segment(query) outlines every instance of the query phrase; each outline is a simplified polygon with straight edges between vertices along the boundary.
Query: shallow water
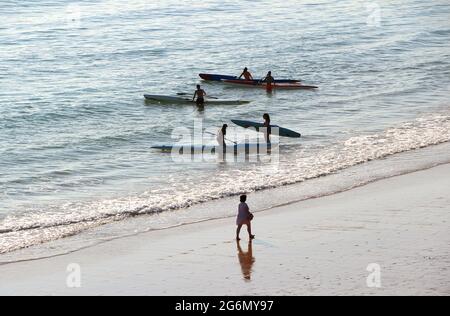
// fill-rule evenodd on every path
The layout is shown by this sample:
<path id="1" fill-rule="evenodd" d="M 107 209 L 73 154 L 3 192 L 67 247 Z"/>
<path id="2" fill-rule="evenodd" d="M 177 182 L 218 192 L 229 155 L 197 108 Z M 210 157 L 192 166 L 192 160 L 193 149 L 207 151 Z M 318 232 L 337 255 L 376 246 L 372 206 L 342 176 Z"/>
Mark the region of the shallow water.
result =
<path id="1" fill-rule="evenodd" d="M 448 101 L 450 85 L 450 6 L 447 1 L 392 1 L 374 6 L 365 1 L 325 1 L 315 4 L 296 1 L 209 1 L 195 2 L 130 0 L 72 4 L 68 1 L 25 1 L 18 3 L 2 0 L 0 5 L 0 176 L 0 253 L 77 233 L 93 226 L 137 215 L 173 210 L 231 195 L 313 179 L 368 161 L 450 140 L 450 113 Z M 213 157 L 201 162 L 175 163 L 171 156 L 150 149 L 151 145 L 171 144 L 174 128 L 185 127 L 192 131 L 200 124 L 211 132 L 234 118 L 260 120 L 264 112 L 270 112 L 273 122 L 303 133 L 303 139 L 281 139 L 280 157 L 273 163 L 261 161 L 218 163 Z M 173 94 L 192 91 L 200 72 L 237 74 L 247 65 L 256 77 L 271 69 L 276 77 L 299 78 L 306 84 L 319 85 L 318 91 L 278 91 L 269 95 L 264 90 L 236 89 L 213 83 L 202 83 L 211 96 L 252 100 L 250 105 L 209 107 L 202 111 L 190 106 L 145 103 L 142 94 Z M 230 138 L 243 139 L 244 132 L 230 129 Z M 215 137 L 205 134 L 206 143 L 213 143 Z M 216 215 L 204 213 L 205 219 Z"/>

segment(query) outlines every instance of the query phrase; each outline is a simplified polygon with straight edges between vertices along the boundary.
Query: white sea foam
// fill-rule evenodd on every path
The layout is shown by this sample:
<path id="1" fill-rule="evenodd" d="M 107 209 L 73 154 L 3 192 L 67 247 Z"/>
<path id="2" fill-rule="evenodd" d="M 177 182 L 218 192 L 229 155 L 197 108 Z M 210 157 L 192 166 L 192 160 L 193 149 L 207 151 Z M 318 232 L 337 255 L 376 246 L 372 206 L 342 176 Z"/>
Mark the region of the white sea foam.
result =
<path id="1" fill-rule="evenodd" d="M 104 200 L 87 203 L 71 203 L 56 206 L 52 209 L 38 210 L 21 215 L 9 215 L 0 224 L 0 253 L 5 253 L 25 247 L 73 235 L 90 228 L 104 224 L 144 214 L 153 214 L 187 208 L 197 204 L 229 196 L 292 184 L 332 174 L 337 171 L 370 161 L 381 159 L 394 154 L 438 144 L 450 141 L 450 116 L 446 113 L 439 114 L 427 115 L 377 134 L 355 136 L 337 144 L 314 151 L 313 156 L 305 150 L 296 151 L 287 155 L 281 162 L 276 172 L 262 164 L 243 169 L 235 169 L 220 176 L 204 179 L 199 183 L 196 178 L 181 181 L 176 176 L 170 179 L 171 185 L 164 188 L 149 190 L 137 195 L 130 195 L 123 198 Z M 216 217 L 225 214 L 211 214 L 205 213 L 189 218 L 189 212 L 183 212 L 177 222 L 166 220 L 164 216 L 152 216 L 149 226 L 158 228 Z M 316 191 L 314 195 L 321 195 Z"/>

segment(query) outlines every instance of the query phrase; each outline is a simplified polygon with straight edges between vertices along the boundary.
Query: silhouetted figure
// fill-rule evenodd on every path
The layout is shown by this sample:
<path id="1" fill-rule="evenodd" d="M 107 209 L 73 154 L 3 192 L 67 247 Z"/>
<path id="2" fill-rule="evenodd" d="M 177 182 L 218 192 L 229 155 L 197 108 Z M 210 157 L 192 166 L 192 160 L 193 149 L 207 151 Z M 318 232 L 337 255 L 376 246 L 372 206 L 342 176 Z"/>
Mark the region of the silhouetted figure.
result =
<path id="1" fill-rule="evenodd" d="M 265 130 L 264 131 L 266 143 L 269 144 L 271 143 L 271 136 L 272 132 L 270 115 L 267 113 L 266 112 L 263 116 L 264 122 L 264 126 Z"/>
<path id="2" fill-rule="evenodd" d="M 252 244 L 252 240 L 249 240 L 247 252 L 244 252 L 241 247 L 239 241 L 237 241 L 238 257 L 244 279 L 247 281 L 251 281 L 251 276 L 253 264 L 255 263 L 255 258 L 253 257 Z"/>
<path id="3" fill-rule="evenodd" d="M 241 79 L 244 75 L 245 80 L 249 81 L 252 80 L 253 80 L 252 74 L 249 72 L 247 67 L 245 67 L 242 73 L 239 77 L 238 79 Z"/>
<path id="4" fill-rule="evenodd" d="M 243 195 L 239 198 L 241 203 L 239 205 L 238 214 L 236 222 L 237 226 L 236 236 L 236 240 L 240 241 L 240 231 L 243 225 L 246 225 L 250 240 L 255 238 L 255 235 L 252 235 L 251 224 L 252 218 L 253 220 L 253 215 L 250 211 L 249 207 L 246 203 L 247 199 L 247 195 Z"/>
<path id="5" fill-rule="evenodd" d="M 226 146 L 225 138 L 227 134 L 227 130 L 228 126 L 227 124 L 224 124 L 220 130 L 218 131 L 216 139 L 219 145 L 223 147 L 227 147 Z"/>
<path id="6" fill-rule="evenodd" d="M 197 85 L 197 89 L 194 94 L 192 102 L 193 101 L 195 100 L 195 101 L 197 105 L 197 106 L 202 107 L 204 106 L 206 93 L 201 87 L 200 85 Z M 196 98 L 197 98 L 196 101 L 195 98 Z"/>
<path id="7" fill-rule="evenodd" d="M 261 81 L 266 83 L 266 88 L 268 92 L 271 92 L 274 86 L 275 82 L 275 80 L 273 76 L 271 71 L 269 71 L 265 78 Z"/>

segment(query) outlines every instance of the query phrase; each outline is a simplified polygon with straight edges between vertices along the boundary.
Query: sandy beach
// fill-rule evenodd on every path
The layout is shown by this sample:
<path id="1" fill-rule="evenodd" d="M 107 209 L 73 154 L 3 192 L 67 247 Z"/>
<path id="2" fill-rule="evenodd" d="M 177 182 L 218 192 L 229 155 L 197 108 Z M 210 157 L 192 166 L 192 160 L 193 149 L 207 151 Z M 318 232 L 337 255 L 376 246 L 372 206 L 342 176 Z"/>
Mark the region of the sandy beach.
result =
<path id="1" fill-rule="evenodd" d="M 234 218 L 210 221 L 118 239 L 62 256 L 32 261 L 0 265 L 0 294 L 9 295 L 329 295 L 450 295 L 450 194 L 450 163 L 426 170 L 382 180 L 342 193 L 283 206 L 255 214 L 254 227 L 256 239 L 249 248 L 246 235 L 238 246 L 234 238 Z M 80 284 L 71 282 L 69 268 L 80 268 Z M 376 270 L 367 271 L 378 267 L 376 282 L 367 282 L 368 276 Z"/>
<path id="2" fill-rule="evenodd" d="M 281 1 L 82 1 L 52 0 L 2 3 L 0 35 L 0 263 L 0 296 L 162 295 L 171 296 L 219 296 L 374 295 L 450 295 L 450 45 L 450 1 Z M 235 241 L 236 223 L 249 219 L 246 205 L 241 205 L 238 221 L 236 217 L 241 195 L 247 195 L 256 239 L 250 241 L 244 226 L 239 240 Z"/>

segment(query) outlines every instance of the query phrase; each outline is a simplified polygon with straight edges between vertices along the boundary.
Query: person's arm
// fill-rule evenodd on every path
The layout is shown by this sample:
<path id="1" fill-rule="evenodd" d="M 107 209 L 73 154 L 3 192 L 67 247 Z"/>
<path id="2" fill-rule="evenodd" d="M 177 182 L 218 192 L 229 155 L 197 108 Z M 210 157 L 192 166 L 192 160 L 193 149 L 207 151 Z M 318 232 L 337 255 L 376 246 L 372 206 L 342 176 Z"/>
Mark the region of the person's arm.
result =
<path id="1" fill-rule="evenodd" d="M 242 72 L 242 74 L 237 78 L 240 79 L 241 79 L 244 74 L 244 72 Z"/>
<path id="2" fill-rule="evenodd" d="M 194 101 L 196 96 L 197 96 L 197 91 L 195 91 L 192 101 Z"/>
<path id="3" fill-rule="evenodd" d="M 250 80 L 254 80 L 252 75 L 250 73 Z"/>
<path id="4" fill-rule="evenodd" d="M 247 217 L 250 221 L 253 220 L 253 215 L 250 211 L 250 209 L 247 203 L 246 205 L 247 213 Z"/>

